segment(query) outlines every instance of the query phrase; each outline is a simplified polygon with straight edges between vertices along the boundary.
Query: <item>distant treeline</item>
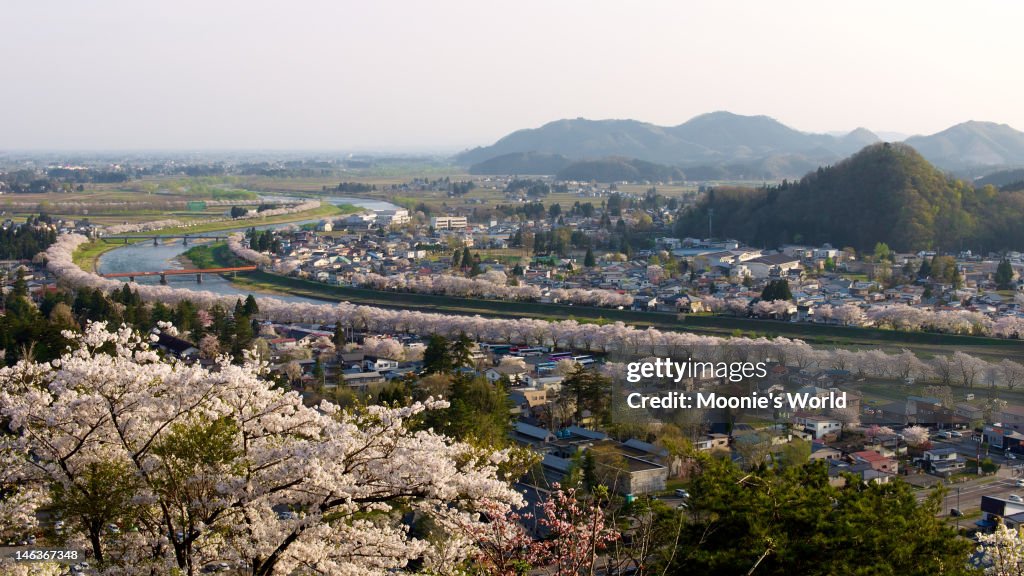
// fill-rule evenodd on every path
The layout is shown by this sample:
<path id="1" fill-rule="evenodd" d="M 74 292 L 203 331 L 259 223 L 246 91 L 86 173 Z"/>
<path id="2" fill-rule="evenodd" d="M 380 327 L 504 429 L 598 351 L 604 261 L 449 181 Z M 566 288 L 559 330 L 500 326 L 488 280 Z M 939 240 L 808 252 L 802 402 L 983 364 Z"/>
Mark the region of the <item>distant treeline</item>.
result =
<path id="1" fill-rule="evenodd" d="M 359 182 L 342 182 L 332 190 L 341 193 L 365 193 L 375 191 L 377 191 L 377 186 Z M 324 191 L 327 191 L 326 186 Z"/>
<path id="2" fill-rule="evenodd" d="M 35 226 L 43 222 L 38 219 L 30 218 L 27 226 L 12 226 L 0 230 L 0 260 L 29 260 L 50 246 L 56 240 L 56 232 L 48 227 Z M 44 216 L 44 220 L 49 220 Z"/>

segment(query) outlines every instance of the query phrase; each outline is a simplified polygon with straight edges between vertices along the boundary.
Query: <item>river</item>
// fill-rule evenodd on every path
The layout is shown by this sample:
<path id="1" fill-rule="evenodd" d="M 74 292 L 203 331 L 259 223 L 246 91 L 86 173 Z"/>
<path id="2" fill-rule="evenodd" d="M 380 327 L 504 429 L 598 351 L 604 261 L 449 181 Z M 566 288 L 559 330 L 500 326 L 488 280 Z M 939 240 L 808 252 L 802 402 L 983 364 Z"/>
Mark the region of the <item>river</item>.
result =
<path id="1" fill-rule="evenodd" d="M 185 246 L 182 240 L 170 240 L 155 246 L 150 242 L 131 244 L 107 252 L 98 257 L 97 270 L 103 273 L 110 273 L 136 271 L 143 272 L 176 269 L 182 269 L 181 263 L 176 258 L 193 246 L 204 242 L 197 239 L 204 235 L 200 233 L 189 240 L 189 245 Z M 196 278 L 190 275 L 168 276 L 167 281 L 169 286 L 194 290 L 204 290 L 225 295 L 235 295 L 243 297 L 251 293 L 257 296 L 269 296 L 291 302 L 323 303 L 322 301 L 299 296 L 277 294 L 238 287 L 219 275 L 213 274 L 204 274 L 202 284 L 196 282 Z M 399 208 L 392 204 L 381 200 L 350 197 L 329 197 L 322 200 L 336 205 L 349 204 L 370 210 L 385 210 Z M 258 229 L 278 228 L 292 225 L 319 222 L 322 218 L 280 224 L 254 226 Z M 136 283 L 159 283 L 159 277 L 138 277 Z M 253 226 L 242 226 L 233 230 L 216 232 L 211 234 L 223 235 L 227 232 L 247 230 Z M 267 196 L 266 200 L 279 200 L 284 198 Z"/>

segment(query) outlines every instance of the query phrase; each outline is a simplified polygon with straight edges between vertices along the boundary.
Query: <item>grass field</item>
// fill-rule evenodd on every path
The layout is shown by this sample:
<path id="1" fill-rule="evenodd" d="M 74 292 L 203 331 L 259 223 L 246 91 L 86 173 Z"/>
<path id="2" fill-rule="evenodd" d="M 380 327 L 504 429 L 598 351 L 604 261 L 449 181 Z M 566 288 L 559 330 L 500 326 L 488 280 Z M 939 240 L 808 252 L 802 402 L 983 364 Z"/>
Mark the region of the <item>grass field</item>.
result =
<path id="1" fill-rule="evenodd" d="M 258 218 L 217 222 L 211 222 L 194 226 L 187 226 L 168 228 L 148 232 L 145 234 L 186 234 L 212 232 L 274 224 L 281 224 L 295 221 L 331 217 L 360 210 L 353 206 L 342 207 L 329 204 L 325 204 L 315 209 L 293 214 L 287 214 L 266 218 Z"/>
<path id="2" fill-rule="evenodd" d="M 214 243 L 194 246 L 181 255 L 192 264 L 192 268 L 202 269 L 241 266 L 248 263 L 233 255 L 228 248 L 226 242 L 218 242 Z"/>
<path id="3" fill-rule="evenodd" d="M 118 245 L 106 243 L 98 241 L 92 241 L 79 246 L 72 256 L 74 263 L 84 270 L 90 272 L 94 272 L 96 267 L 96 260 L 104 253 L 114 248 L 118 247 Z"/>

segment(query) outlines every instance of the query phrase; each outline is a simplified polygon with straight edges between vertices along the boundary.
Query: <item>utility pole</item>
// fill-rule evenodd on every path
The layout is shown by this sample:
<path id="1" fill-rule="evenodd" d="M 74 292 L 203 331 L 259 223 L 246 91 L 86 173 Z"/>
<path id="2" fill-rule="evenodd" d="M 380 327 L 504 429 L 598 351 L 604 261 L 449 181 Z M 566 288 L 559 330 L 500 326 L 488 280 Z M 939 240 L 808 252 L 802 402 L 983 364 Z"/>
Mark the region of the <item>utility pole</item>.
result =
<path id="1" fill-rule="evenodd" d="M 957 531 L 959 534 L 960 522 L 961 509 L 960 506 L 960 492 L 961 488 L 959 485 L 957 488 L 957 513 L 958 511 L 957 520 Z"/>

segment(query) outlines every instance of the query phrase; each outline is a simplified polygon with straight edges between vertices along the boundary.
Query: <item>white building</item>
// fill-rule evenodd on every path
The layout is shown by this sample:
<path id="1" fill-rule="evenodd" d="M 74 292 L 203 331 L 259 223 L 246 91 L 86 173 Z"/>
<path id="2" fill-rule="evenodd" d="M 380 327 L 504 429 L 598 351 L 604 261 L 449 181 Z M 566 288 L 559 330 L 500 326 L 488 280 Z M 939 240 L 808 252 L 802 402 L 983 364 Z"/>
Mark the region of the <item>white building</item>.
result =
<path id="1" fill-rule="evenodd" d="M 453 229 L 464 229 L 468 227 L 468 221 L 466 217 L 462 216 L 440 216 L 431 218 L 431 225 L 435 230 L 444 229 L 452 230 Z"/>
<path id="2" fill-rule="evenodd" d="M 820 439 L 828 434 L 840 432 L 842 424 L 836 420 L 822 416 L 799 414 L 794 417 L 794 424 L 813 435 L 814 439 Z"/>
<path id="3" fill-rule="evenodd" d="M 399 208 L 397 209 L 376 211 L 377 219 L 383 226 L 398 225 L 404 224 L 410 221 L 409 211 L 403 208 Z"/>

